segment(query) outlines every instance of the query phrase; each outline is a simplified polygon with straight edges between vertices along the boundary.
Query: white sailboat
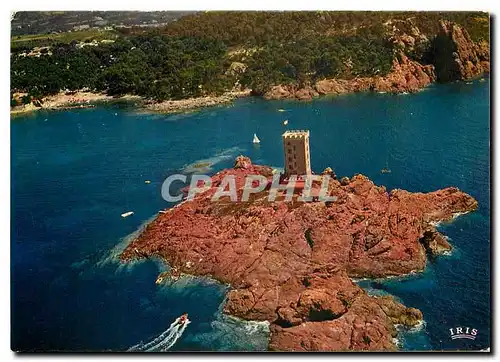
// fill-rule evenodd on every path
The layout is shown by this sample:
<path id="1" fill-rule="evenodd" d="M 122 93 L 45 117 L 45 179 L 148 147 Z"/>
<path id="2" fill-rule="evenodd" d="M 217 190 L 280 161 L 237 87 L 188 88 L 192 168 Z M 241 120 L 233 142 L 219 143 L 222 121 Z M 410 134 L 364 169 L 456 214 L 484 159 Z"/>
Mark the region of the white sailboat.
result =
<path id="1" fill-rule="evenodd" d="M 260 143 L 260 141 L 256 134 L 254 132 L 253 143 L 256 144 Z"/>

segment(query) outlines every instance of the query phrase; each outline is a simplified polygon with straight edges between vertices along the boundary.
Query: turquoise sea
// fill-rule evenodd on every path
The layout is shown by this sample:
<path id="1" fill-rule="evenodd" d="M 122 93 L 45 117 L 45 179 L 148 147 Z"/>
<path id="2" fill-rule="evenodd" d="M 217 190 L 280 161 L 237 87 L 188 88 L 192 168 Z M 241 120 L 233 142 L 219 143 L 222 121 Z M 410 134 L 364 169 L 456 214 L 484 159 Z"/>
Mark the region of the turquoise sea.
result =
<path id="1" fill-rule="evenodd" d="M 239 99 L 232 106 L 211 108 L 189 114 L 165 115 L 142 113 L 130 106 L 110 105 L 87 109 L 36 113 L 11 119 L 11 262 L 12 350 L 122 351 L 160 335 L 182 312 L 188 312 L 192 322 L 170 350 L 263 350 L 267 348 L 268 329 L 265 323 L 244 322 L 222 315 L 221 309 L 228 287 L 207 279 L 188 277 L 171 286 L 158 287 L 155 283 L 156 275 L 167 267 L 157 260 L 120 265 L 115 257 L 136 231 L 161 209 L 170 206 L 160 197 L 163 179 L 174 173 L 190 173 L 197 162 L 211 163 L 210 174 L 231 166 L 238 154 L 248 155 L 256 163 L 283 167 L 281 137 L 285 129 L 310 129 L 312 168 L 317 173 L 330 165 L 340 177 L 361 173 L 389 189 L 398 188 L 424 192 L 455 185 L 479 200 L 479 209 L 441 227 L 455 248 L 451 255 L 431 259 L 424 273 L 397 279 L 365 280 L 358 282 L 372 294 L 392 294 L 408 306 L 420 308 L 426 322 L 418 330 L 402 331 L 398 340 L 403 350 L 432 350 L 481 349 L 490 346 L 490 111 L 489 94 L 489 79 L 466 83 L 434 85 L 415 95 L 359 94 L 321 98 L 311 102 L 267 101 L 255 98 Z M 449 329 L 458 326 L 478 329 L 477 340 L 451 340 Z M 262 142 L 257 148 L 251 143 L 254 132 Z M 125 219 L 120 214 L 133 210 L 135 214 Z M 380 170 L 387 166 L 393 171 L 382 175 Z"/>

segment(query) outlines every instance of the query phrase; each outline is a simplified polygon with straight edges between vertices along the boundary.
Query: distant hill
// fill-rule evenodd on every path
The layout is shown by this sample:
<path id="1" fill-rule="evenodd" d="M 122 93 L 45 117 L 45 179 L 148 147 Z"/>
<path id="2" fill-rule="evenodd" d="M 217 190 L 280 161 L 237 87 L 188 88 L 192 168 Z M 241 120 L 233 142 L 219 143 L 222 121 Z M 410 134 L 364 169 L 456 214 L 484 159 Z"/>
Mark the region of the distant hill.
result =
<path id="1" fill-rule="evenodd" d="M 16 12 L 11 23 L 11 32 L 12 36 L 26 35 L 31 34 L 45 34 L 55 32 L 65 32 L 73 30 L 81 30 L 89 28 L 104 28 L 110 26 L 145 26 L 149 27 L 162 26 L 192 12 L 157 11 L 149 12 L 127 11 L 50 11 L 46 12 L 28 11 L 26 12 Z"/>

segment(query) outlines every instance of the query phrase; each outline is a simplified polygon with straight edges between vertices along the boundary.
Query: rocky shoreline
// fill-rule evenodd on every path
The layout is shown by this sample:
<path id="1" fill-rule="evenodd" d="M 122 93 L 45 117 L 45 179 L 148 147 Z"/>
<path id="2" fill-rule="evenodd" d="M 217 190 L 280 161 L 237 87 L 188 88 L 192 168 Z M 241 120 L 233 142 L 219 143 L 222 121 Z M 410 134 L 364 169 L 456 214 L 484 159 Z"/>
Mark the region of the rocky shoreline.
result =
<path id="1" fill-rule="evenodd" d="M 271 176 L 271 168 L 252 164 L 248 158 L 239 156 L 233 169 L 223 170 L 212 177 L 212 188 L 194 198 L 158 215 L 120 255 L 122 261 L 158 256 L 181 272 L 194 275 L 209 276 L 232 286 L 224 307 L 225 313 L 248 320 L 270 321 L 271 334 L 269 349 L 284 351 L 338 351 L 361 350 L 388 351 L 398 349 L 392 339 L 397 335 L 396 324 L 411 327 L 419 325 L 424 317 L 418 309 L 404 306 L 390 297 L 372 297 L 352 281 L 353 277 L 370 278 L 402 275 L 424 270 L 428 254 L 439 254 L 452 248 L 435 227 L 437 222 L 453 219 L 456 214 L 476 210 L 477 200 L 453 187 L 428 193 L 412 193 L 402 190 L 387 191 L 384 186 L 377 186 L 363 175 L 329 180 L 329 194 L 338 197 L 334 202 L 301 202 L 295 197 L 292 202 L 268 201 L 265 191 L 254 195 L 249 202 L 209 201 L 225 175 L 234 175 L 239 196 L 243 192 L 244 178 L 248 175 Z"/>
<path id="2" fill-rule="evenodd" d="M 161 113 L 172 113 L 214 106 L 229 103 L 238 98 L 249 96 L 251 92 L 250 90 L 244 90 L 242 91 L 235 91 L 227 92 L 219 96 L 208 96 L 195 98 L 191 98 L 179 100 L 172 100 L 160 102 L 145 102 L 144 107 L 148 110 Z"/>
<path id="3" fill-rule="evenodd" d="M 356 77 L 352 79 L 325 79 L 300 87 L 296 85 L 275 85 L 262 96 L 267 99 L 287 99 L 310 100 L 314 97 L 321 95 L 332 95 L 368 91 L 384 93 L 414 93 L 435 82 L 465 81 L 489 73 L 490 69 L 490 54 L 488 42 L 475 43 L 465 29 L 454 23 L 447 21 L 439 21 L 440 30 L 433 44 L 414 26 L 410 34 L 403 34 L 395 35 L 388 40 L 394 43 L 398 51 L 393 61 L 391 71 L 386 76 L 364 77 Z M 432 64 L 422 64 L 409 58 L 406 54 L 413 52 L 420 46 L 424 46 L 433 49 Z"/>
<path id="4" fill-rule="evenodd" d="M 271 88 L 268 92 L 264 94 L 264 98 L 269 99 L 289 99 L 308 100 L 320 95 L 335 95 L 349 93 L 371 91 L 387 93 L 411 93 L 416 92 L 436 81 L 436 77 L 433 66 L 427 65 L 425 66 L 411 60 L 401 51 L 398 56 L 394 59 L 391 72 L 387 76 L 367 77 L 360 77 L 349 80 L 341 79 L 326 79 L 318 81 L 313 85 L 309 85 L 304 87 L 278 85 Z"/>
<path id="5" fill-rule="evenodd" d="M 251 95 L 248 89 L 243 91 L 232 91 L 219 96 L 209 96 L 177 100 L 172 100 L 160 102 L 153 102 L 145 99 L 139 96 L 128 95 L 117 97 L 108 96 L 104 93 L 95 93 L 86 91 L 72 92 L 61 92 L 57 95 L 46 97 L 36 106 L 32 103 L 26 105 L 11 107 L 10 111 L 11 115 L 23 114 L 39 110 L 62 110 L 67 109 L 90 108 L 95 107 L 95 104 L 117 102 L 134 102 L 140 107 L 146 110 L 161 113 L 174 113 L 192 110 L 229 103 L 237 98 Z M 18 94 L 18 99 L 22 96 Z"/>
<path id="6" fill-rule="evenodd" d="M 36 105 L 32 103 L 19 106 L 11 107 L 10 111 L 11 115 L 16 115 L 28 113 L 39 110 L 60 110 L 69 109 L 88 108 L 95 107 L 95 104 L 115 102 L 140 102 L 141 98 L 138 96 L 130 95 L 126 95 L 119 97 L 114 97 L 107 95 L 104 93 L 97 93 L 86 91 L 78 91 L 76 92 L 61 92 L 57 94 L 43 98 L 41 102 Z M 16 94 L 16 98 L 21 98 L 24 94 Z"/>

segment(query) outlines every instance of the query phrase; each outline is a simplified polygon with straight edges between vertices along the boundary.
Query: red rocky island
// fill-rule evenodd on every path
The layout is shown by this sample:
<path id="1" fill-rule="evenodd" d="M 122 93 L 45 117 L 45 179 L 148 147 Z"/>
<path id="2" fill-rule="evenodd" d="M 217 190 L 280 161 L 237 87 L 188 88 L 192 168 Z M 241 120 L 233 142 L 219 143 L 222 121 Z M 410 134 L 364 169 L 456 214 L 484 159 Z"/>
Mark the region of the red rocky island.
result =
<path id="1" fill-rule="evenodd" d="M 424 318 L 418 309 L 404 306 L 389 296 L 379 297 L 370 296 L 352 281 L 351 277 L 380 277 L 401 275 L 424 270 L 427 253 L 437 254 L 452 248 L 435 227 L 436 222 L 451 220 L 456 214 L 476 210 L 477 200 L 453 187 L 427 193 L 412 193 L 398 189 L 387 192 L 385 187 L 376 185 L 363 175 L 337 180 L 334 176 L 329 182 L 328 193 L 338 198 L 332 202 L 301 202 L 294 198 L 291 202 L 268 200 L 268 191 L 253 194 L 248 202 L 231 202 L 228 197 L 217 202 L 209 200 L 225 175 L 234 175 L 240 197 L 246 175 L 272 176 L 272 168 L 252 164 L 248 158 L 239 156 L 233 169 L 223 170 L 212 177 L 212 188 L 158 216 L 120 255 L 122 261 L 156 256 L 162 258 L 178 270 L 194 275 L 209 276 L 232 286 L 224 308 L 225 313 L 247 320 L 269 321 L 271 332 L 269 350 L 305 351 L 395 350 L 396 324 L 413 327 Z"/>

